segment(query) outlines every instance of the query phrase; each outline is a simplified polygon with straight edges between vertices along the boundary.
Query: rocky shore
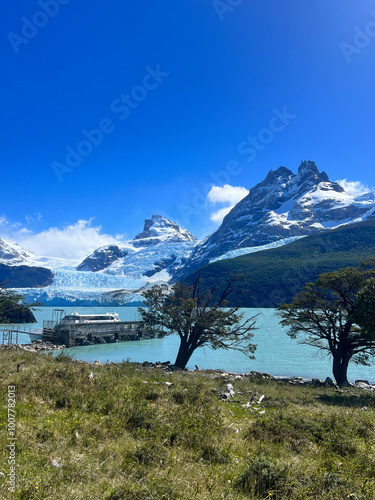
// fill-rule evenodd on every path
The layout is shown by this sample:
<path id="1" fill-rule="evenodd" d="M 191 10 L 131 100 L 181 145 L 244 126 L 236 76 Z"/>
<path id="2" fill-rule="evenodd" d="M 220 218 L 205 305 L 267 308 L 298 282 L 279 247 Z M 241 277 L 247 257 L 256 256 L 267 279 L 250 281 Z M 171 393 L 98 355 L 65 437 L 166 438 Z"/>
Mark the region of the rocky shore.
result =
<path id="1" fill-rule="evenodd" d="M 190 373 L 197 373 L 214 378 L 218 377 L 222 378 L 224 382 L 234 382 L 235 380 L 239 380 L 253 378 L 264 379 L 294 385 L 307 385 L 321 387 L 337 387 L 337 385 L 331 377 L 326 377 L 324 381 L 318 378 L 307 379 L 296 376 L 275 376 L 269 373 L 264 373 L 256 371 L 252 371 L 244 373 L 228 372 L 219 369 L 217 370 L 200 370 L 197 366 L 195 371 L 191 371 Z M 154 363 L 146 361 L 140 364 L 144 367 L 149 367 L 162 369 L 168 372 L 176 371 L 180 370 L 169 362 L 158 362 Z M 354 384 L 351 384 L 351 386 L 375 392 L 375 384 L 370 384 L 368 380 L 355 380 Z M 184 371 L 189 372 L 186 368 Z"/>
<path id="2" fill-rule="evenodd" d="M 25 350 L 31 352 L 41 352 L 46 351 L 61 350 L 67 347 L 64 344 L 60 345 L 53 344 L 52 342 L 40 340 L 37 340 L 27 344 L 6 344 L 0 345 L 0 348 L 4 350 L 19 349 Z"/>

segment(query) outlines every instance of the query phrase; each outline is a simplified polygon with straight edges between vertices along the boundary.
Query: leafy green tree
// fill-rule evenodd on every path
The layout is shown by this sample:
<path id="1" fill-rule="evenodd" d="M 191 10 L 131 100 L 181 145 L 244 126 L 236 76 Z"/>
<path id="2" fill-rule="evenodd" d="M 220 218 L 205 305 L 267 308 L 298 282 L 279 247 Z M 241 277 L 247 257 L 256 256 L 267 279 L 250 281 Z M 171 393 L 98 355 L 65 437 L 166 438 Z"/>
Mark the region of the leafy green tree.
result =
<path id="1" fill-rule="evenodd" d="M 358 294 L 356 304 L 356 311 L 354 316 L 356 321 L 362 329 L 362 333 L 366 335 L 371 339 L 374 337 L 375 331 L 375 278 L 371 278 L 363 288 Z"/>
<path id="2" fill-rule="evenodd" d="M 294 298 L 290 304 L 283 304 L 277 309 L 282 317 L 281 324 L 289 328 L 288 335 L 292 338 L 300 337 L 299 343 L 315 347 L 332 356 L 333 362 L 333 374 L 338 386 L 348 386 L 347 373 L 349 361 L 364 365 L 370 365 L 370 358 L 375 355 L 375 322 L 373 317 L 375 312 L 375 283 L 373 279 L 375 273 L 373 261 L 369 261 L 356 268 L 345 268 L 337 271 L 322 274 L 315 283 L 308 283 Z"/>
<path id="3" fill-rule="evenodd" d="M 24 296 L 9 289 L 3 288 L 4 283 L 0 283 L 0 323 L 32 323 L 36 321 L 32 311 L 35 310 L 35 306 L 43 305 L 40 303 L 32 303 L 34 304 L 23 303 L 24 299 Z"/>
<path id="4" fill-rule="evenodd" d="M 256 346 L 250 342 L 253 336 L 255 322 L 254 317 L 244 320 L 243 314 L 238 312 L 240 307 L 225 308 L 227 303 L 226 299 L 231 292 L 231 286 L 234 280 L 230 282 L 218 297 L 214 287 L 207 289 L 203 288 L 199 275 L 192 285 L 182 282 L 178 282 L 171 288 L 166 285 L 156 285 L 143 293 L 146 308 L 139 308 L 144 326 L 149 329 L 162 328 L 166 334 L 178 333 L 180 340 L 180 344 L 175 363 L 178 368 L 185 368 L 194 351 L 199 347 L 208 346 L 213 349 L 233 349 L 243 352 L 253 359 Z"/>

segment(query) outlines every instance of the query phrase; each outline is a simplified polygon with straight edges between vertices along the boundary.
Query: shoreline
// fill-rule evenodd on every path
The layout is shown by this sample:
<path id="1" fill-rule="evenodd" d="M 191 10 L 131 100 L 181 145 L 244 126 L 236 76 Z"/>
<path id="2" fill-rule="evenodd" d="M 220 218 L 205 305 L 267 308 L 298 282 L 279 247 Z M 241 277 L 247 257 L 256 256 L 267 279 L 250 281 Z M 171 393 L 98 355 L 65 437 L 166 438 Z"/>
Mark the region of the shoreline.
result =
<path id="1" fill-rule="evenodd" d="M 218 376 L 228 381 L 234 381 L 252 377 L 279 382 L 288 383 L 292 385 L 310 385 L 324 387 L 338 387 L 331 377 L 326 377 L 324 380 L 317 377 L 308 378 L 295 375 L 276 375 L 266 372 L 262 372 L 253 370 L 248 372 L 240 372 L 226 371 L 222 369 L 215 369 L 207 368 L 191 370 L 187 368 L 183 369 L 176 368 L 169 361 L 165 362 L 155 362 L 143 361 L 145 362 L 130 361 L 133 365 L 165 370 L 168 374 L 176 371 L 213 377 Z M 57 345 L 47 341 L 37 340 L 26 344 L 1 344 L 0 349 L 7 350 L 19 349 L 23 351 L 34 353 L 52 353 L 60 351 L 64 356 L 64 350 L 68 348 L 64 345 Z M 367 379 L 356 379 L 353 381 L 349 381 L 351 387 L 356 387 L 375 392 L 375 382 Z M 107 361 L 103 363 L 98 360 L 91 362 L 75 358 L 71 358 L 73 363 L 81 363 L 91 365 L 118 365 L 122 362 Z"/>

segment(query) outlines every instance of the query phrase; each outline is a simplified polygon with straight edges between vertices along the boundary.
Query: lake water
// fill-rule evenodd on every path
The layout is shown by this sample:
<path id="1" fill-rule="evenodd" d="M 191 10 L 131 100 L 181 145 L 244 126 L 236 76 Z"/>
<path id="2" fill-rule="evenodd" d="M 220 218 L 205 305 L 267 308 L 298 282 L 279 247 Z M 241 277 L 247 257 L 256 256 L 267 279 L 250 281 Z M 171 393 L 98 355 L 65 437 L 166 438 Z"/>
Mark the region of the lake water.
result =
<path id="1" fill-rule="evenodd" d="M 311 347 L 299 345 L 296 341 L 289 338 L 279 323 L 279 318 L 276 314 L 274 309 L 244 309 L 246 318 L 260 313 L 256 320 L 256 325 L 258 329 L 254 331 L 253 343 L 257 344 L 256 359 L 251 360 L 240 352 L 202 348 L 195 351 L 187 367 L 193 370 L 196 364 L 200 369 L 219 369 L 241 373 L 254 370 L 269 373 L 280 376 L 301 376 L 305 378 L 311 378 L 316 377 L 322 379 L 328 376 L 332 377 L 331 358 L 321 354 Z M 179 344 L 179 339 L 177 335 L 172 335 L 159 339 L 152 339 L 139 341 L 108 344 L 103 344 L 65 349 L 67 353 L 75 358 L 91 362 L 98 360 L 102 362 L 120 362 L 127 359 L 135 362 L 152 361 L 170 361 L 174 363 Z M 375 384 L 375 367 L 365 367 L 351 364 L 348 373 L 350 382 L 356 379 L 366 379 Z M 121 320 L 135 320 L 137 316 L 137 308 L 129 307 L 116 307 L 114 312 L 118 312 Z M 42 307 L 35 315 L 38 323 L 29 326 L 42 328 L 44 319 L 51 319 L 53 307 Z M 81 313 L 113 312 L 111 308 L 102 307 L 98 308 L 82 307 L 77 310 Z M 29 336 L 21 336 L 20 343 L 29 342 Z M 74 308 L 65 308 L 67 313 L 73 312 Z"/>

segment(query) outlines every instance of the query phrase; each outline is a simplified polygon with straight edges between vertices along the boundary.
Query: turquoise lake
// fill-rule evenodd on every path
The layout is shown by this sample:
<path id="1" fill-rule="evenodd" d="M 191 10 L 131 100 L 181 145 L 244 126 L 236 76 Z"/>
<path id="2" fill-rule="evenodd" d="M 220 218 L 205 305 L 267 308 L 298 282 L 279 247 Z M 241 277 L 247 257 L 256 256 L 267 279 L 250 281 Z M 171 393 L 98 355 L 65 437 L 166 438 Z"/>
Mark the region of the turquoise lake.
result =
<path id="1" fill-rule="evenodd" d="M 256 325 L 258 329 L 254 331 L 253 343 L 257 344 L 257 349 L 255 353 L 256 360 L 250 359 L 240 352 L 221 350 L 214 351 L 208 348 L 200 348 L 193 355 L 187 367 L 194 370 L 196 364 L 200 369 L 219 369 L 241 373 L 253 370 L 269 373 L 280 376 L 301 376 L 306 379 L 316 377 L 322 379 L 328 376 L 332 377 L 331 358 L 318 352 L 312 347 L 300 345 L 286 335 L 286 331 L 279 325 L 279 319 L 274 309 L 243 309 L 245 316 L 249 317 L 260 313 L 256 320 Z M 75 358 L 91 362 L 98 360 L 103 363 L 110 362 L 118 362 L 129 359 L 135 362 L 152 361 L 170 361 L 174 363 L 180 341 L 177 335 L 171 335 L 160 339 L 152 339 L 139 341 L 108 344 L 103 344 L 65 349 L 67 353 Z M 127 307 L 105 308 L 82 307 L 77 309 L 79 313 L 118 312 L 121 320 L 135 320 L 137 316 L 137 308 Z M 375 384 L 375 366 L 367 367 L 351 364 L 348 371 L 350 381 L 357 379 L 366 379 Z M 43 320 L 51 319 L 53 307 L 42 307 L 35 315 L 38 323 L 29 326 L 42 328 Z M 29 336 L 21 336 L 20 342 L 25 343 L 29 341 Z M 73 312 L 74 308 L 64 308 L 67 313 Z"/>

